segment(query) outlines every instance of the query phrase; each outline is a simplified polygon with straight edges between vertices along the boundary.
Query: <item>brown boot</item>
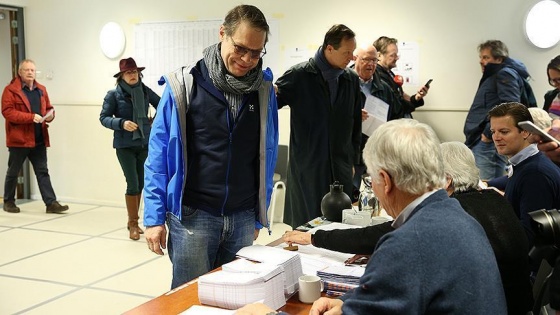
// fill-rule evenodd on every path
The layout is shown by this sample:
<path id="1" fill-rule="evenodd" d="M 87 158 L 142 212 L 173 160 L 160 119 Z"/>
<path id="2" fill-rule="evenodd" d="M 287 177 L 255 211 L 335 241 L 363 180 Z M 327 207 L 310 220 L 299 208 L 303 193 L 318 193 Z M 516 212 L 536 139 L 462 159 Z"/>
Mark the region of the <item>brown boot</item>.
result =
<path id="1" fill-rule="evenodd" d="M 138 201 L 138 214 L 139 212 L 140 207 L 142 200 L 142 195 L 141 193 L 137 195 L 136 194 Z M 139 226 L 138 228 L 139 234 L 144 234 L 144 232 Z"/>
<path id="2" fill-rule="evenodd" d="M 129 231 L 129 238 L 133 240 L 139 240 L 140 236 L 138 230 L 139 230 L 138 225 L 138 199 L 136 195 L 125 195 L 125 198 L 128 215 L 128 223 L 127 227 Z"/>

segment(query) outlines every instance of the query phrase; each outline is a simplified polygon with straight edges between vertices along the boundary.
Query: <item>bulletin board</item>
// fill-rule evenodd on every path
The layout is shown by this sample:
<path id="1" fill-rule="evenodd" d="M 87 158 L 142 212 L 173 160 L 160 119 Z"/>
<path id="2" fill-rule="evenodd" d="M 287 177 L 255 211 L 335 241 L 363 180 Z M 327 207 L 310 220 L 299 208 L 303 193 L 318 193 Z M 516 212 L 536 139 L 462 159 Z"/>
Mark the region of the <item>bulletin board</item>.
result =
<path id="1" fill-rule="evenodd" d="M 134 29 L 135 43 L 135 52 L 134 57 L 138 65 L 146 67 L 143 73 L 143 82 L 161 96 L 163 89 L 157 83 L 161 76 L 183 66 L 192 64 L 202 58 L 203 49 L 219 41 L 219 28 L 224 20 L 204 20 L 201 21 L 157 22 L 141 23 L 137 24 Z M 278 29 L 276 21 L 269 21 L 271 35 L 266 46 L 267 52 L 263 60 L 264 66 L 273 69 L 278 68 Z"/>

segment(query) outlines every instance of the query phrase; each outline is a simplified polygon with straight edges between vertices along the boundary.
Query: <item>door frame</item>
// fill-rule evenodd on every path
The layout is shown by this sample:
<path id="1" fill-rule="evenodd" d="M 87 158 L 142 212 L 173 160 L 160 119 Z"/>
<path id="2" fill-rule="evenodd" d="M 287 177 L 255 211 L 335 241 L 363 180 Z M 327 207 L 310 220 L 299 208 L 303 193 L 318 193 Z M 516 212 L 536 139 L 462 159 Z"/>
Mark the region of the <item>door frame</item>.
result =
<path id="1" fill-rule="evenodd" d="M 11 61 L 12 77 L 18 76 L 18 67 L 20 62 L 25 59 L 24 10 L 25 8 L 11 5 L 7 5 L 0 3 L 0 10 L 7 11 L 10 25 L 10 41 Z M 29 162 L 27 159 L 23 165 L 18 182 L 16 193 L 16 199 L 30 199 L 30 175 Z M 3 82 L 1 84 L 8 84 Z"/>

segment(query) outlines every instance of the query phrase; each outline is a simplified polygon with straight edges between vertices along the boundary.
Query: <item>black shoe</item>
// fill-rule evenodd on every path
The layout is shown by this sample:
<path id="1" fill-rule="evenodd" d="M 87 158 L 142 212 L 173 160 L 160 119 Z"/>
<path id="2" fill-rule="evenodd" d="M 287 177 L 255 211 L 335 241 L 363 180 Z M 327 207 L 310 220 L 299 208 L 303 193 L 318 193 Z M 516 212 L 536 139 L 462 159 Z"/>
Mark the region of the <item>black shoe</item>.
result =
<path id="1" fill-rule="evenodd" d="M 16 206 L 14 201 L 5 201 L 3 205 L 3 210 L 10 213 L 18 213 L 20 212 L 20 208 Z"/>
<path id="2" fill-rule="evenodd" d="M 54 201 L 52 204 L 47 206 L 46 209 L 46 213 L 61 213 L 69 209 L 70 208 L 66 205 L 59 205 L 61 204 L 57 201 Z"/>

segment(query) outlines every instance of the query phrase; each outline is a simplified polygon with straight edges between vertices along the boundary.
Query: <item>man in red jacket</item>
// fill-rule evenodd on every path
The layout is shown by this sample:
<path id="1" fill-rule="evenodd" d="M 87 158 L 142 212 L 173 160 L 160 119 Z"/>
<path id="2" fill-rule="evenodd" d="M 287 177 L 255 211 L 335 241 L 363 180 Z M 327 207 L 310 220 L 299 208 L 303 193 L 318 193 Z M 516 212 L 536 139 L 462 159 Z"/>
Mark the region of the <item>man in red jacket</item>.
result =
<path id="1" fill-rule="evenodd" d="M 6 120 L 6 141 L 9 152 L 8 168 L 5 181 L 3 210 L 12 213 L 20 213 L 20 208 L 15 205 L 15 193 L 18 174 L 26 158 L 32 163 L 42 198 L 46 205 L 46 213 L 60 213 L 69 209 L 67 205 L 60 205 L 53 190 L 48 171 L 46 148 L 50 146 L 47 123 L 51 122 L 54 118 L 54 109 L 51 104 L 45 87 L 35 81 L 35 63 L 27 58 L 20 63 L 18 71 L 18 77 L 14 78 L 4 90 L 1 101 L 2 107 L 2 114 Z"/>

